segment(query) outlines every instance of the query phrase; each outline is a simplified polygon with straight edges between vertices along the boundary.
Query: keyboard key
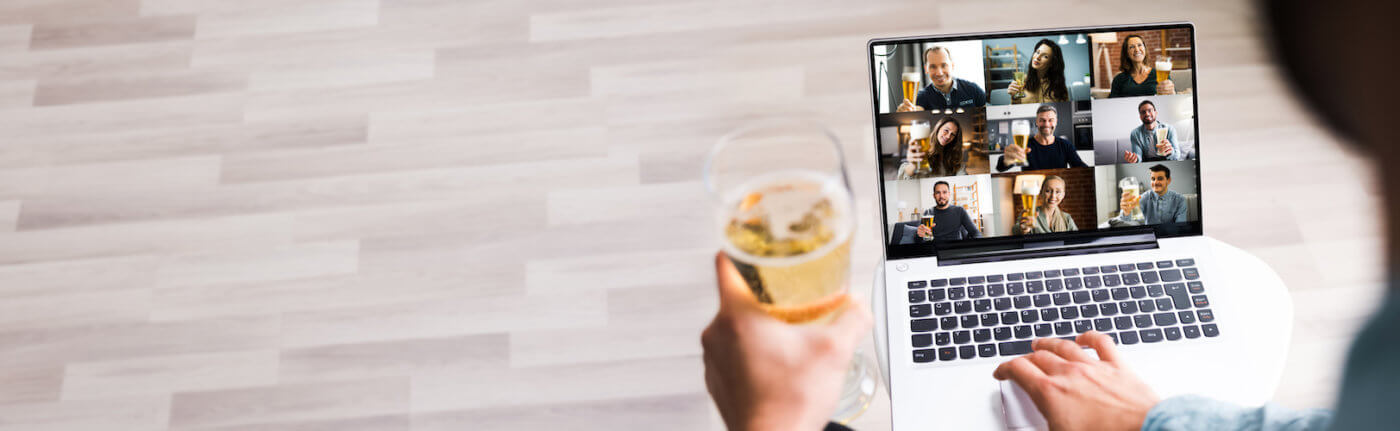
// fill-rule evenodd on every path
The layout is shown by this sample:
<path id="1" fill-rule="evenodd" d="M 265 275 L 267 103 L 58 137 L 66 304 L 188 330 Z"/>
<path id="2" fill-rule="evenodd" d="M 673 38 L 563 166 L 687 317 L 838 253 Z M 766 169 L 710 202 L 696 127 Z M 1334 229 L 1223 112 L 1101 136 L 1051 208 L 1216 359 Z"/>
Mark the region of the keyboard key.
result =
<path id="1" fill-rule="evenodd" d="M 931 289 L 927 291 L 927 297 L 930 302 L 941 301 L 946 299 L 946 290 L 941 288 L 936 289 Z"/>
<path id="2" fill-rule="evenodd" d="M 929 281 L 929 287 L 935 287 L 933 288 L 943 287 L 948 285 L 948 279 L 936 279 Z"/>
<path id="3" fill-rule="evenodd" d="M 989 341 L 991 338 L 991 331 L 988 329 L 977 329 L 973 331 L 973 341 L 979 343 Z"/>
<path id="4" fill-rule="evenodd" d="M 1146 297 L 1146 288 L 1143 286 L 1134 286 L 1130 288 L 1129 287 L 1130 297 L 1134 299 L 1141 299 Z"/>
<path id="5" fill-rule="evenodd" d="M 1191 311 L 1179 311 L 1178 314 L 1179 319 L 1182 324 L 1191 324 L 1196 322 L 1195 314 Z"/>
<path id="6" fill-rule="evenodd" d="M 1007 325 L 1013 325 L 1019 322 L 1019 313 L 1014 311 L 1008 311 L 1000 314 L 1000 320 L 1002 324 Z"/>
<path id="7" fill-rule="evenodd" d="M 1024 323 L 1036 323 L 1039 319 L 1039 313 L 1035 310 L 1024 310 L 1020 312 L 1020 321 Z"/>
<path id="8" fill-rule="evenodd" d="M 1087 276 L 1082 278 L 1084 286 L 1091 289 L 1103 286 L 1102 279 L 1097 276 Z"/>
<path id="9" fill-rule="evenodd" d="M 1018 325 L 1020 326 L 1015 326 L 1013 330 L 1014 334 L 1017 339 L 1023 339 L 1030 338 L 1033 334 L 1032 329 L 1030 325 Z"/>
<path id="10" fill-rule="evenodd" d="M 988 299 L 979 299 L 974 302 L 974 312 L 981 313 L 989 311 L 992 309 L 992 301 Z"/>
<path id="11" fill-rule="evenodd" d="M 1119 332 L 1119 338 L 1122 344 L 1129 345 L 1136 344 L 1139 342 L 1138 335 L 1137 331 L 1128 330 L 1130 331 Z"/>
<path id="12" fill-rule="evenodd" d="M 1007 294 L 1010 295 L 1020 295 L 1025 293 L 1024 284 L 1019 282 L 1011 282 L 1006 284 Z"/>
<path id="13" fill-rule="evenodd" d="M 1168 340 L 1174 341 L 1179 339 L 1182 337 L 1181 330 L 1176 327 L 1169 327 L 1164 329 L 1165 337 Z"/>
<path id="14" fill-rule="evenodd" d="M 1074 328 L 1072 322 L 1068 321 L 1062 321 L 1054 323 L 1054 330 L 1056 335 L 1068 335 L 1074 333 Z"/>
<path id="15" fill-rule="evenodd" d="M 1025 283 L 1027 292 L 1032 294 L 1036 293 L 1040 293 L 1044 291 L 1044 282 L 1041 280 L 1032 280 Z"/>
<path id="16" fill-rule="evenodd" d="M 1061 318 L 1070 320 L 1079 318 L 1078 307 L 1070 305 L 1072 306 L 1066 306 L 1059 308 L 1060 312 Z"/>
<path id="17" fill-rule="evenodd" d="M 1153 319 L 1152 315 L 1142 314 L 1133 316 L 1134 322 L 1138 328 L 1149 328 L 1153 326 Z"/>
<path id="18" fill-rule="evenodd" d="M 1154 266 L 1152 262 L 1142 262 L 1136 264 L 1136 269 L 1141 271 L 1142 270 L 1146 270 L 1153 269 Z"/>
<path id="19" fill-rule="evenodd" d="M 909 306 L 910 317 L 918 318 L 921 317 L 926 317 L 932 315 L 932 307 L 928 304 L 918 304 Z"/>
<path id="20" fill-rule="evenodd" d="M 953 300 L 960 300 L 966 298 L 966 291 L 964 287 L 951 287 L 947 289 L 947 295 L 948 299 Z"/>
<path id="21" fill-rule="evenodd" d="M 976 347 L 971 345 L 967 345 L 965 346 L 959 346 L 959 354 L 962 359 L 971 359 L 976 357 L 977 353 Z"/>
<path id="22" fill-rule="evenodd" d="M 963 300 L 952 303 L 954 304 L 954 312 L 958 314 L 965 314 L 971 311 L 971 301 Z"/>
<path id="23" fill-rule="evenodd" d="M 1006 293 L 1004 285 L 1000 284 L 992 284 L 987 286 L 987 295 L 993 297 L 999 297 L 1005 295 Z"/>
<path id="24" fill-rule="evenodd" d="M 1108 333 L 1107 335 L 1111 338 L 1114 344 L 1121 344 L 1117 333 Z"/>
<path id="25" fill-rule="evenodd" d="M 1033 300 L 1035 307 L 1045 307 L 1050 305 L 1051 299 L 1049 294 L 1041 294 L 1033 296 Z"/>
<path id="26" fill-rule="evenodd" d="M 1162 261 L 1157 261 L 1156 264 L 1159 268 L 1165 269 L 1174 267 L 1173 266 L 1173 262 L 1170 260 L 1166 260 Z"/>
<path id="27" fill-rule="evenodd" d="M 1104 332 L 1109 331 L 1113 329 L 1113 319 L 1107 318 L 1099 318 L 1093 320 L 1094 325 L 1094 329 L 1100 332 Z"/>
<path id="28" fill-rule="evenodd" d="M 1103 275 L 1103 285 L 1106 287 L 1114 287 L 1118 286 L 1122 283 L 1121 278 L 1118 274 Z"/>
<path id="29" fill-rule="evenodd" d="M 1175 325 L 1177 322 L 1176 313 L 1167 312 L 1163 313 L 1153 314 L 1154 323 L 1158 326 L 1168 326 Z"/>
<path id="30" fill-rule="evenodd" d="M 1077 320 L 1073 322 L 1075 333 L 1084 333 L 1093 330 L 1093 325 L 1091 321 L 1086 319 L 1081 320 Z"/>
<path id="31" fill-rule="evenodd" d="M 958 316 L 947 316 L 939 319 L 941 329 L 947 331 L 958 329 Z"/>
<path id="32" fill-rule="evenodd" d="M 920 280 L 921 281 L 912 281 L 908 282 L 908 289 L 920 289 L 924 288 L 928 282 Z"/>
<path id="33" fill-rule="evenodd" d="M 986 277 L 982 276 L 972 276 L 967 279 L 968 284 L 984 284 L 986 281 Z"/>
<path id="34" fill-rule="evenodd" d="M 1143 283 L 1148 283 L 1148 284 L 1161 282 L 1158 273 L 1153 271 L 1146 271 L 1139 274 Z"/>
<path id="35" fill-rule="evenodd" d="M 1011 341 L 998 343 L 999 356 L 1016 356 L 1026 354 L 1032 351 L 1030 341 Z"/>
<path id="36" fill-rule="evenodd" d="M 978 356 L 983 358 L 987 357 L 991 357 L 996 355 L 997 351 L 995 344 L 987 343 L 989 344 L 982 344 L 977 346 L 978 350 Z"/>
<path id="37" fill-rule="evenodd" d="M 1189 258 L 1185 259 L 1179 259 L 1175 261 L 1176 265 L 1182 267 L 1189 266 L 1193 266 L 1194 264 L 1194 260 Z"/>
<path id="38" fill-rule="evenodd" d="M 1070 303 L 1071 299 L 1070 294 L 1066 292 L 1060 292 L 1052 294 L 1052 300 L 1054 304 L 1058 306 L 1062 306 Z"/>
<path id="39" fill-rule="evenodd" d="M 1192 302 L 1196 308 L 1202 308 L 1209 307 L 1210 304 L 1206 295 L 1197 295 L 1192 297 Z"/>
<path id="40" fill-rule="evenodd" d="M 1012 273 L 1010 274 L 1006 274 L 1006 279 L 1009 281 L 1020 281 L 1024 279 L 1024 278 L 1023 274 L 1019 273 Z"/>
<path id="41" fill-rule="evenodd" d="M 1103 274 L 1115 273 L 1119 270 L 1116 265 L 1105 265 L 1099 267 L 1100 272 L 1105 273 Z"/>
<path id="42" fill-rule="evenodd" d="M 1200 337 L 1200 329 L 1194 325 L 1181 327 L 1185 338 L 1194 339 Z"/>
<path id="43" fill-rule="evenodd" d="M 1128 330 L 1133 329 L 1133 320 L 1131 316 L 1121 316 L 1113 318 L 1114 326 L 1117 330 Z"/>
<path id="44" fill-rule="evenodd" d="M 913 359 L 915 363 L 925 363 L 934 361 L 936 358 L 936 351 L 933 349 L 926 349 L 922 350 L 913 350 Z"/>
<path id="45" fill-rule="evenodd" d="M 1095 289 L 1090 291 L 1093 298 L 1095 302 L 1103 302 L 1107 301 L 1111 299 L 1111 295 L 1109 289 Z"/>
<path id="46" fill-rule="evenodd" d="M 1106 316 L 1112 316 L 1117 314 L 1118 310 L 1116 304 L 1111 302 L 1109 303 L 1105 303 L 1099 304 L 1099 311 L 1101 315 Z"/>
<path id="47" fill-rule="evenodd" d="M 1127 314 L 1133 314 L 1138 312 L 1137 302 L 1129 300 L 1130 301 L 1124 301 L 1119 303 L 1119 308 L 1122 313 Z"/>
<path id="48" fill-rule="evenodd" d="M 1164 338 L 1163 334 L 1160 328 L 1154 328 L 1150 329 L 1139 330 L 1139 334 L 1142 342 L 1147 343 L 1154 343 L 1162 341 Z"/>
<path id="49" fill-rule="evenodd" d="M 935 304 L 934 305 L 934 309 L 935 315 L 941 316 L 949 314 L 952 312 L 952 304 L 948 302 L 940 302 Z"/>
<path id="50" fill-rule="evenodd" d="M 1011 327 L 1002 326 L 993 329 L 993 335 L 995 339 L 999 341 L 1003 341 L 1011 339 L 1013 335 Z"/>
<path id="51" fill-rule="evenodd" d="M 1052 328 L 1051 324 L 1047 323 L 1041 323 L 1033 326 L 1036 337 L 1045 337 L 1049 336 L 1052 332 Z"/>
<path id="52" fill-rule="evenodd" d="M 1186 284 L 1189 294 L 1200 294 L 1204 292 L 1203 282 L 1199 281 L 1191 281 Z"/>
<path id="53" fill-rule="evenodd" d="M 1080 270 L 1077 268 L 1066 268 L 1062 270 L 1062 275 L 1066 277 L 1078 276 L 1080 274 Z"/>
<path id="54" fill-rule="evenodd" d="M 1130 264 L 1122 264 L 1118 265 L 1119 272 L 1120 271 L 1126 272 L 1129 271 L 1134 271 L 1137 267 L 1133 264 L 1128 263 Z"/>
<path id="55" fill-rule="evenodd" d="M 1111 289 L 1112 298 L 1116 301 L 1120 301 L 1125 300 L 1129 298 L 1129 290 L 1126 288 L 1120 288 Z"/>
<path id="56" fill-rule="evenodd" d="M 937 320 L 935 319 L 917 319 L 915 320 L 911 320 L 911 332 L 930 332 L 938 329 Z"/>
<path id="57" fill-rule="evenodd" d="M 966 344 L 970 341 L 971 337 L 971 332 L 967 330 L 960 330 L 955 332 L 954 331 L 952 336 L 954 344 Z"/>
<path id="58" fill-rule="evenodd" d="M 1076 277 L 1064 278 L 1063 282 L 1066 288 L 1070 290 L 1077 290 L 1083 288 L 1084 286 L 1082 279 Z"/>
<path id="59" fill-rule="evenodd" d="M 1159 297 L 1164 295 L 1164 290 L 1161 285 L 1154 284 L 1147 286 L 1147 292 L 1149 297 Z"/>
<path id="60" fill-rule="evenodd" d="M 1122 278 L 1123 284 L 1128 285 L 1135 285 L 1140 283 L 1141 281 L 1137 273 L 1123 273 Z"/>
<path id="61" fill-rule="evenodd" d="M 1073 292 L 1072 297 L 1073 302 L 1077 304 L 1083 304 L 1091 302 L 1091 296 L 1090 292 L 1081 290 Z"/>
<path id="62" fill-rule="evenodd" d="M 1029 295 L 1022 295 L 1013 298 L 1013 302 L 1014 306 L 1018 309 L 1023 309 L 1030 308 L 1032 304 L 1031 299 Z"/>
<path id="63" fill-rule="evenodd" d="M 944 347 L 938 349 L 939 360 L 944 361 L 950 361 L 956 359 L 957 355 L 957 349 L 954 347 Z"/>
<path id="64" fill-rule="evenodd" d="M 968 297 L 973 299 L 980 298 L 985 296 L 985 287 L 981 285 L 974 286 L 967 287 L 967 293 Z"/>
<path id="65" fill-rule="evenodd" d="M 979 319 L 977 315 L 964 315 L 960 317 L 961 328 L 974 328 L 978 326 Z"/>
<path id="66" fill-rule="evenodd" d="M 1056 292 L 1064 289 L 1064 285 L 1063 280 L 1059 279 L 1049 279 L 1045 281 L 1045 287 L 1047 291 L 1052 292 Z"/>
<path id="67" fill-rule="evenodd" d="M 1216 324 L 1205 324 L 1201 326 L 1201 330 L 1203 334 L 1207 337 L 1215 337 L 1219 335 L 1219 332 Z"/>
<path id="68" fill-rule="evenodd" d="M 913 347 L 918 348 L 928 347 L 932 345 L 933 339 L 931 334 L 913 334 L 912 337 L 912 343 Z"/>
<path id="69" fill-rule="evenodd" d="M 955 286 L 963 285 L 966 284 L 967 279 L 964 277 L 949 278 L 949 284 Z"/>
<path id="70" fill-rule="evenodd" d="M 1011 298 L 1004 297 L 1000 297 L 993 300 L 993 305 L 996 310 L 1001 311 L 1009 310 L 1012 306 Z"/>
<path id="71" fill-rule="evenodd" d="M 1155 300 L 1156 308 L 1160 311 L 1164 311 L 1171 310 L 1173 302 L 1171 298 L 1159 298 Z"/>
<path id="72" fill-rule="evenodd" d="M 1186 268 L 1182 270 L 1184 276 L 1186 280 L 1195 280 L 1200 277 L 1197 268 Z"/>
<path id="73" fill-rule="evenodd" d="M 910 304 L 916 304 L 925 301 L 925 290 L 912 290 L 908 292 L 908 299 Z"/>
<path id="74" fill-rule="evenodd" d="M 1052 269 L 1053 270 L 1048 270 L 1044 271 L 1044 277 L 1048 279 L 1051 278 L 1056 278 L 1061 276 L 1061 271 Z"/>
<path id="75" fill-rule="evenodd" d="M 999 283 L 1004 281 L 1005 277 L 1000 274 L 987 275 L 987 282 L 992 283 Z"/>
<path id="76" fill-rule="evenodd" d="M 1054 308 L 1046 308 L 1040 310 L 1040 320 L 1046 322 L 1052 322 L 1059 319 L 1059 314 L 1058 309 Z"/>
<path id="77" fill-rule="evenodd" d="M 1145 299 L 1137 301 L 1138 308 L 1140 312 L 1151 313 L 1156 311 L 1155 301 L 1150 299 Z"/>
<path id="78" fill-rule="evenodd" d="M 1099 268 L 1097 267 L 1086 267 L 1082 268 L 1082 274 L 1087 275 L 1094 275 L 1099 273 Z"/>
<path id="79" fill-rule="evenodd" d="M 950 344 L 951 340 L 950 333 L 946 332 L 939 332 L 934 335 L 934 339 L 937 346 L 945 346 Z"/>
<path id="80" fill-rule="evenodd" d="M 1170 269 L 1166 270 L 1159 270 L 1158 273 L 1161 281 L 1166 282 L 1173 282 L 1180 281 L 1182 277 L 1181 271 L 1177 269 Z"/>
<path id="81" fill-rule="evenodd" d="M 990 327 L 995 326 L 999 323 L 998 314 L 996 313 L 985 313 L 980 316 L 980 322 L 981 326 L 986 327 Z"/>
<path id="82" fill-rule="evenodd" d="M 1203 310 L 1197 310 L 1197 316 L 1199 321 L 1203 323 L 1210 322 L 1214 321 L 1213 312 L 1209 309 L 1205 309 Z"/>
<path id="83" fill-rule="evenodd" d="M 1099 315 L 1097 306 L 1092 304 L 1088 304 L 1080 306 L 1080 316 L 1087 318 L 1093 318 Z"/>
<path id="84" fill-rule="evenodd" d="M 1027 280 L 1041 279 L 1043 275 L 1041 271 L 1032 271 L 1024 273 Z"/>

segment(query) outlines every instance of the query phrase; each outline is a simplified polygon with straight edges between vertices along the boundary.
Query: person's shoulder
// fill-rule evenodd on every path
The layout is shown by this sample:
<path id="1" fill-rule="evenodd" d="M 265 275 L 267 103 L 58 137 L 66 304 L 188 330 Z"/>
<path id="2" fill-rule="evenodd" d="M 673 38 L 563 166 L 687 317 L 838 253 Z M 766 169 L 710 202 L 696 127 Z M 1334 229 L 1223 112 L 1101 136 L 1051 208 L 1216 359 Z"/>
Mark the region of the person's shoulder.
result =
<path id="1" fill-rule="evenodd" d="M 973 90 L 980 93 L 985 91 L 982 87 L 976 83 L 966 79 L 959 78 L 955 78 L 959 86 Z"/>
<path id="2" fill-rule="evenodd" d="M 1118 71 L 1112 79 L 1112 83 L 1116 84 L 1125 82 L 1129 78 L 1128 74 L 1121 71 Z"/>

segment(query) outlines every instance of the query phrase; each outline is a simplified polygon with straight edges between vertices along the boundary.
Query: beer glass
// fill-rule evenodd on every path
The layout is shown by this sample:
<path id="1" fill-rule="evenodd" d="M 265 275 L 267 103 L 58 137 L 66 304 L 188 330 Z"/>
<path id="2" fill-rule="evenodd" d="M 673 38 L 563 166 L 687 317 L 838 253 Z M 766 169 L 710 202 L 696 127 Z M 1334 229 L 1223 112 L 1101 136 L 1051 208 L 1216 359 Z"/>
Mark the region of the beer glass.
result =
<path id="1" fill-rule="evenodd" d="M 1172 62 L 1170 57 L 1163 56 L 1157 58 L 1155 62 L 1155 69 L 1156 81 L 1160 83 L 1168 79 L 1172 68 Z"/>
<path id="2" fill-rule="evenodd" d="M 1028 148 L 1028 144 L 1030 133 L 1030 126 L 1028 120 L 1014 120 L 1011 127 L 1012 132 L 1013 144 L 1023 149 Z M 1008 165 L 1019 166 L 1027 166 L 1028 164 L 1025 158 L 1023 157 L 1011 161 Z"/>
<path id="3" fill-rule="evenodd" d="M 1123 192 L 1128 197 L 1120 197 L 1133 208 L 1129 213 L 1120 214 L 1120 218 L 1124 220 L 1141 223 L 1146 221 L 1139 204 L 1142 192 L 1142 185 L 1137 178 L 1129 176 L 1124 178 L 1119 181 L 1119 185 Z"/>
<path id="4" fill-rule="evenodd" d="M 919 74 L 911 68 L 906 68 L 906 70 L 902 75 L 902 90 L 904 99 L 909 101 L 911 103 L 915 103 L 920 81 L 921 80 Z"/>
<path id="5" fill-rule="evenodd" d="M 1163 140 L 1167 140 L 1168 130 L 1163 124 L 1157 124 L 1154 129 L 1154 133 L 1156 140 L 1153 144 L 1153 148 L 1158 156 L 1163 156 L 1162 152 L 1159 150 L 1157 148 Z"/>
<path id="6" fill-rule="evenodd" d="M 722 240 L 722 250 L 739 270 L 761 308 L 772 317 L 793 324 L 825 324 L 846 305 L 851 245 L 856 216 L 840 144 L 833 134 L 820 125 L 793 119 L 763 121 L 737 130 L 721 138 L 706 160 L 703 174 L 705 187 L 718 202 L 716 226 Z M 845 423 L 860 415 L 869 405 L 877 384 L 870 362 L 858 351 L 850 364 L 838 407 L 831 420 Z"/>
<path id="7" fill-rule="evenodd" d="M 932 230 L 936 224 L 934 220 L 934 215 L 923 215 L 921 219 L 921 225 L 926 227 Z M 931 233 L 929 239 L 931 239 L 932 237 Z"/>
<path id="8" fill-rule="evenodd" d="M 930 169 L 929 158 L 932 150 L 931 137 L 932 130 L 928 121 L 913 121 L 909 129 L 910 137 L 911 140 L 910 145 L 918 145 L 924 154 L 924 157 L 919 166 L 920 170 L 926 171 Z"/>
<path id="9" fill-rule="evenodd" d="M 1023 184 L 1020 192 L 1022 207 L 1022 218 L 1030 218 L 1033 220 L 1036 214 L 1036 205 L 1039 192 L 1031 183 L 1028 182 Z"/>

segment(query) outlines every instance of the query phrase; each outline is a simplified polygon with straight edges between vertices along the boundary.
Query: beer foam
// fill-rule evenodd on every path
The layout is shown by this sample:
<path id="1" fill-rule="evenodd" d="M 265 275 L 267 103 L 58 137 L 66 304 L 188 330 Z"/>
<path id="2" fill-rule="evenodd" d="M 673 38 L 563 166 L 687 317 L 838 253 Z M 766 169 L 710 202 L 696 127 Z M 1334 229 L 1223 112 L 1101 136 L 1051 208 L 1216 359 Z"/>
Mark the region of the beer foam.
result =
<path id="1" fill-rule="evenodd" d="M 923 139 L 929 137 L 931 133 L 931 126 L 926 123 L 918 123 L 910 125 L 909 132 L 912 139 Z"/>
<path id="2" fill-rule="evenodd" d="M 902 80 L 910 82 L 920 82 L 920 77 L 917 72 L 906 72 L 902 74 Z"/>
<path id="3" fill-rule="evenodd" d="M 1026 194 L 1035 195 L 1039 193 L 1039 191 L 1035 184 L 1031 183 L 1030 181 L 1022 182 L 1021 194 Z"/>
<path id="4" fill-rule="evenodd" d="M 1155 62 L 1155 66 L 1156 70 L 1163 71 L 1172 71 L 1172 63 L 1169 61 L 1159 60 Z"/>
<path id="5" fill-rule="evenodd" d="M 852 199 L 839 178 L 810 171 L 784 171 L 755 178 L 736 188 L 726 196 L 724 208 L 719 221 L 722 233 L 733 222 L 739 222 L 760 234 L 769 237 L 771 242 L 796 241 L 815 239 L 821 236 L 829 236 L 818 249 L 807 254 L 818 254 L 847 240 L 853 229 L 853 220 L 850 212 Z M 726 240 L 725 247 L 727 253 L 743 253 L 748 261 L 785 258 L 764 258 L 752 255 Z M 746 200 L 754 202 L 746 208 L 740 208 Z M 760 196 L 755 202 L 750 196 Z M 798 259 L 804 256 L 791 256 Z"/>

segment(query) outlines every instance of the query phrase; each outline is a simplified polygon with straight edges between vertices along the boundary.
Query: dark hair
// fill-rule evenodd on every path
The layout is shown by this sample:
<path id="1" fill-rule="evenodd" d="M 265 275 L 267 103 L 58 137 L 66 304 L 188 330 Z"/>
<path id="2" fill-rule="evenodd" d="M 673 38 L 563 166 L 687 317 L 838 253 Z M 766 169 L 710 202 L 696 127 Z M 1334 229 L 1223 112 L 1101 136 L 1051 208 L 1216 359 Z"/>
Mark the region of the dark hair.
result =
<path id="1" fill-rule="evenodd" d="M 1145 50 L 1145 42 L 1141 36 L 1136 34 L 1130 34 L 1124 38 L 1120 50 L 1120 64 L 1119 69 L 1121 73 L 1132 74 L 1134 65 L 1128 56 L 1129 45 L 1128 41 L 1133 38 L 1137 38 L 1144 43 L 1144 52 Z M 1144 56 L 1144 62 L 1148 61 Z"/>
<path id="2" fill-rule="evenodd" d="M 1043 104 L 1037 108 L 1036 113 L 1037 117 L 1040 113 L 1047 112 L 1054 112 L 1058 116 L 1058 111 L 1053 105 L 1049 104 Z"/>
<path id="3" fill-rule="evenodd" d="M 947 181 L 939 180 L 941 181 L 937 181 L 934 185 L 933 188 L 935 191 L 938 185 L 942 185 L 949 188 L 951 191 L 951 187 L 950 185 Z"/>
<path id="4" fill-rule="evenodd" d="M 934 145 L 936 155 L 936 165 L 932 159 L 931 164 L 940 175 L 955 175 L 962 168 L 963 160 L 962 127 L 953 116 L 945 116 L 936 123 L 932 130 L 933 135 L 931 139 L 938 145 Z M 938 132 L 946 123 L 956 125 L 956 131 L 951 139 L 950 146 L 955 146 L 955 150 L 947 150 L 938 139 Z"/>
<path id="5" fill-rule="evenodd" d="M 1064 74 L 1065 65 L 1061 49 L 1057 44 L 1048 39 L 1041 39 L 1035 46 L 1031 53 L 1032 59 L 1042 44 L 1051 47 L 1051 59 L 1046 71 L 1047 80 L 1042 83 L 1038 73 L 1032 66 L 1033 61 L 1027 63 L 1027 77 L 1025 83 L 1025 88 L 1040 94 L 1042 86 L 1047 86 L 1048 90 L 1044 92 L 1051 100 L 1069 100 L 1069 95 Z"/>
<path id="6" fill-rule="evenodd" d="M 1144 100 L 1138 104 L 1137 109 L 1140 110 L 1143 105 L 1152 105 L 1156 110 L 1155 104 L 1149 100 Z"/>
<path id="7" fill-rule="evenodd" d="M 927 61 L 927 55 L 932 52 L 936 50 L 942 50 L 949 58 L 950 63 L 952 55 L 950 50 L 945 47 L 936 45 L 926 48 L 924 51 L 922 60 Z"/>
<path id="8" fill-rule="evenodd" d="M 1155 172 L 1160 172 L 1164 173 L 1165 177 L 1170 180 L 1171 176 L 1171 172 L 1169 168 L 1161 164 L 1156 165 L 1152 166 L 1148 170 Z"/>

